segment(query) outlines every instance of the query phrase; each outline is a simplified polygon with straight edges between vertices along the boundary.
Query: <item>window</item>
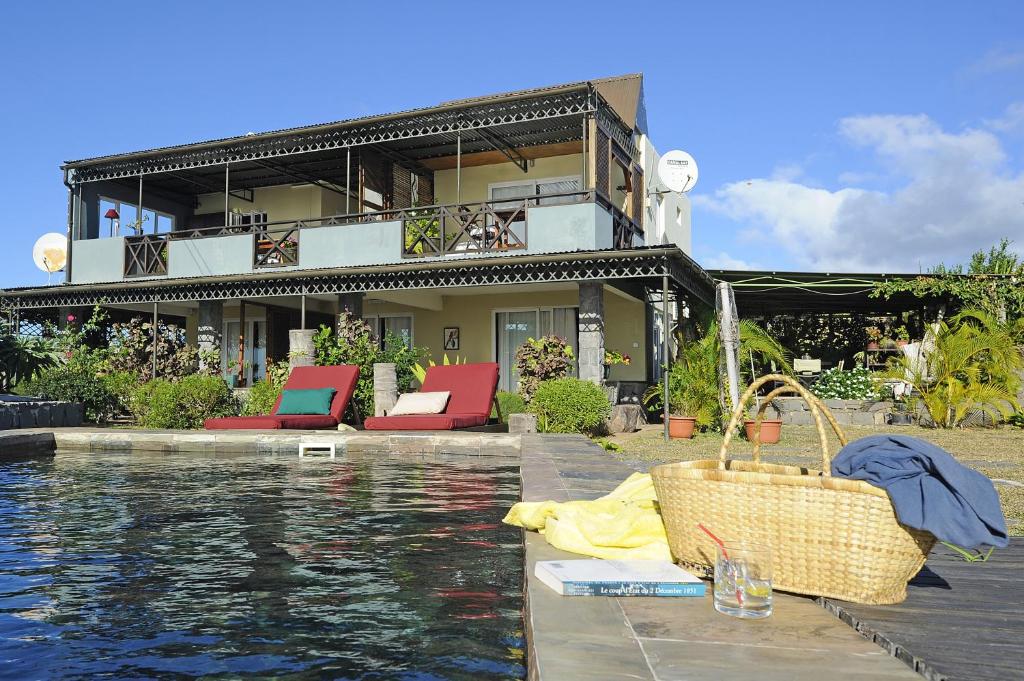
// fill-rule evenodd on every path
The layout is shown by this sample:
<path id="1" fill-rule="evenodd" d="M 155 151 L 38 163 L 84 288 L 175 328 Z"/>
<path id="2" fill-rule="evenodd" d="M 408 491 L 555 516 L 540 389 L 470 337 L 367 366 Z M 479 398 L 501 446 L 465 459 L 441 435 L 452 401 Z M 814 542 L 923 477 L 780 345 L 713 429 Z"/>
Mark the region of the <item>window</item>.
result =
<path id="1" fill-rule="evenodd" d="M 161 234 L 173 231 L 174 227 L 174 217 L 166 213 L 143 207 L 141 224 L 138 228 L 138 211 L 137 204 L 123 202 L 118 200 L 99 197 L 100 235 L 113 236 L 133 236 L 141 234 Z M 118 220 L 104 217 L 111 208 L 119 215 Z"/>
<path id="2" fill-rule="evenodd" d="M 489 185 L 489 197 L 491 201 L 500 201 L 504 199 L 520 199 L 555 194 L 567 194 L 581 191 L 581 176 L 568 176 L 566 177 L 545 178 L 534 180 L 527 180 L 511 182 L 493 183 Z M 537 205 L 554 205 L 574 202 L 574 196 L 556 196 L 555 197 L 538 199 Z M 503 203 L 496 203 L 495 208 L 511 208 L 515 206 L 516 201 L 510 201 Z"/>
<path id="3" fill-rule="evenodd" d="M 545 307 L 507 310 L 498 310 L 494 311 L 495 343 L 495 359 L 499 363 L 500 389 L 510 391 L 516 390 L 518 385 L 518 374 L 515 363 L 515 352 L 528 338 L 546 335 L 555 335 L 564 338 L 576 355 L 578 348 L 578 307 Z"/>
<path id="4" fill-rule="evenodd" d="M 411 348 L 413 343 L 413 316 L 403 314 L 385 314 L 375 315 L 365 315 L 364 320 L 371 328 L 382 346 L 389 334 L 403 339 L 407 347 Z"/>

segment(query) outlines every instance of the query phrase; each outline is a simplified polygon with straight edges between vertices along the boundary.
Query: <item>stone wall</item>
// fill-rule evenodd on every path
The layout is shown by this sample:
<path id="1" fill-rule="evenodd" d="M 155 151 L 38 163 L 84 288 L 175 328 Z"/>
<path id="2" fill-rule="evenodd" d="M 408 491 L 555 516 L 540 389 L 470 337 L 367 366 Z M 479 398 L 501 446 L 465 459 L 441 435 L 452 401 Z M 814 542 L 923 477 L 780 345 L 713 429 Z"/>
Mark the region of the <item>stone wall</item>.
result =
<path id="1" fill-rule="evenodd" d="M 0 430 L 27 428 L 40 428 L 80 426 L 84 419 L 84 410 L 82 405 L 78 403 L 44 401 L 32 398 L 9 395 L 0 395 Z"/>
<path id="2" fill-rule="evenodd" d="M 891 412 L 894 403 L 887 401 L 849 400 L 830 399 L 823 402 L 830 409 L 840 425 L 859 425 L 866 426 L 886 424 L 888 416 Z M 803 399 L 795 397 L 786 397 L 773 400 L 775 415 L 786 424 L 813 425 L 814 420 Z M 767 412 L 770 417 L 773 411 L 770 407 Z"/>

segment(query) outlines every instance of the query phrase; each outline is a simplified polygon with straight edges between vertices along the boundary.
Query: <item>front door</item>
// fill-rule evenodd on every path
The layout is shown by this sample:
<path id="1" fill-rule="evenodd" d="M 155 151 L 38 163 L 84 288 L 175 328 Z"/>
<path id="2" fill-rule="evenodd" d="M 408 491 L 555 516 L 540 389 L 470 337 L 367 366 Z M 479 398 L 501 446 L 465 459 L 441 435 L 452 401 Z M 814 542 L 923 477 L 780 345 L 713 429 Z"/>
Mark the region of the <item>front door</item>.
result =
<path id="1" fill-rule="evenodd" d="M 538 334 L 538 309 L 522 311 L 505 311 L 496 313 L 496 338 L 497 342 L 496 351 L 500 376 L 499 389 L 507 391 L 516 391 L 518 384 L 518 375 L 515 357 L 516 351 L 528 338 L 536 338 Z"/>

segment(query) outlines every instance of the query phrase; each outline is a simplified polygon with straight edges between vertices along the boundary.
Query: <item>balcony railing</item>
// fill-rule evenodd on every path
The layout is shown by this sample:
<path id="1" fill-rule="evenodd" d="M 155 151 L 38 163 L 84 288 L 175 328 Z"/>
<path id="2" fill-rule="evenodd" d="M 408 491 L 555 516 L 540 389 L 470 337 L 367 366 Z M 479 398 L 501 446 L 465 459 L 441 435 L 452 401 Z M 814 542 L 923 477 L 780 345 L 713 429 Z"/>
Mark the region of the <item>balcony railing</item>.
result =
<path id="1" fill-rule="evenodd" d="M 125 237 L 123 277 L 168 276 L 169 253 L 178 251 L 178 242 L 217 238 L 247 238 L 252 240 L 251 267 L 257 269 L 300 266 L 300 245 L 304 235 L 313 240 L 312 232 L 322 227 L 391 223 L 400 231 L 396 250 L 373 257 L 384 260 L 501 253 L 527 249 L 531 211 L 567 204 L 599 203 L 612 217 L 612 243 L 615 248 L 626 249 L 644 244 L 642 229 L 625 214 L 593 191 L 584 191 L 505 199 L 486 202 L 426 206 L 274 222 L 255 220 L 249 223 L 184 229 L 164 234 Z M 534 239 L 540 249 L 571 250 L 577 247 L 571 232 L 564 231 L 555 214 L 536 212 L 532 221 L 542 230 Z M 235 240 L 229 248 L 231 255 L 225 255 L 228 261 L 238 263 L 239 245 Z M 191 273 L 195 267 L 193 256 L 174 266 Z M 308 246 L 322 255 L 324 240 L 319 237 Z M 595 241 L 580 242 L 579 247 L 594 247 Z M 218 261 L 216 267 L 239 267 Z M 325 259 L 313 257 L 313 261 L 322 263 Z"/>
<path id="2" fill-rule="evenodd" d="M 125 278 L 132 277 L 168 275 L 168 235 L 164 234 L 157 235 L 144 235 L 125 238 L 124 273 Z"/>
<path id="3" fill-rule="evenodd" d="M 592 199 L 592 192 L 572 192 L 506 200 L 464 204 L 425 206 L 390 212 L 391 218 L 402 221 L 403 257 L 407 258 L 503 252 L 527 248 L 528 211 L 531 207 L 575 203 Z"/>

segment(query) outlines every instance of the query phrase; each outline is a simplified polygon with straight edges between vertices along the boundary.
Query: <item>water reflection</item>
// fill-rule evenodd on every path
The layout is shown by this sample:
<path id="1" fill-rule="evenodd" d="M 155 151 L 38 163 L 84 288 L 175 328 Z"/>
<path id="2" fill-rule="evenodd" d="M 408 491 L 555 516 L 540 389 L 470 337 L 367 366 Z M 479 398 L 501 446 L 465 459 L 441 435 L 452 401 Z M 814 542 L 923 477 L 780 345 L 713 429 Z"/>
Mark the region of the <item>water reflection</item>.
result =
<path id="1" fill-rule="evenodd" d="M 0 675 L 12 678 L 82 678 L 96 676 L 292 675 L 337 678 L 455 679 L 518 678 L 524 676 L 521 625 L 522 559 L 518 531 L 499 525 L 504 509 L 518 498 L 516 468 L 386 459 L 350 462 L 237 456 L 60 453 L 56 457 L 0 464 L 0 657 L 6 661 Z"/>

